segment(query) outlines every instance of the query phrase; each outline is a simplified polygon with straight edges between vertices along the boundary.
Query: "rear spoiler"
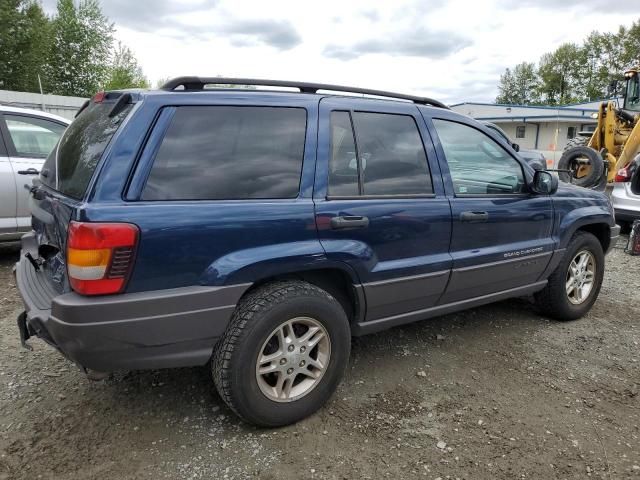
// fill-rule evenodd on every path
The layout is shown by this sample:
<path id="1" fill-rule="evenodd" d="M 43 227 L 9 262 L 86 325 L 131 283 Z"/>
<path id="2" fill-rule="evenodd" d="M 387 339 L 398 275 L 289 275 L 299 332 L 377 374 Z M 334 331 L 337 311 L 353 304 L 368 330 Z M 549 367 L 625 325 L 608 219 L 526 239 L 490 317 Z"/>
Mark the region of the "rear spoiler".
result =
<path id="1" fill-rule="evenodd" d="M 105 103 L 110 101 L 116 99 L 115 103 L 108 116 L 113 118 L 125 108 L 127 104 L 133 103 L 133 96 L 128 92 L 117 91 L 107 92 L 102 91 L 97 93 L 90 99 L 86 100 L 76 113 L 74 118 L 77 118 L 92 102 L 97 103 Z"/>

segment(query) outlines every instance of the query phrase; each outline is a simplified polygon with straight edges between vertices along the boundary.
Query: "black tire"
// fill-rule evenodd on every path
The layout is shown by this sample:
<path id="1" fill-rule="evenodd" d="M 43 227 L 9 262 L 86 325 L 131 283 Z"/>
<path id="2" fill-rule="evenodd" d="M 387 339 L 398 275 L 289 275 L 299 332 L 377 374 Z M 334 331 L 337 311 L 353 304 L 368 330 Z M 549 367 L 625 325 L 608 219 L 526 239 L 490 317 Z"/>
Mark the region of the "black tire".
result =
<path id="1" fill-rule="evenodd" d="M 605 262 L 603 250 L 599 241 L 593 234 L 579 230 L 574 235 L 567 248 L 564 256 L 555 270 L 551 275 L 545 288 L 534 296 L 536 305 L 541 313 L 552 318 L 562 321 L 574 320 L 583 317 L 592 307 L 597 298 L 602 284 Z M 594 277 L 594 283 L 590 293 L 582 303 L 578 305 L 570 303 L 566 290 L 567 277 L 569 266 L 576 255 L 586 250 L 594 256 L 596 269 Z"/>
<path id="2" fill-rule="evenodd" d="M 568 150 L 574 147 L 581 146 L 585 146 L 589 143 L 590 137 L 581 136 L 577 136 L 569 140 L 565 146 L 563 150 L 563 152 Z"/>
<path id="3" fill-rule="evenodd" d="M 576 178 L 575 173 L 559 172 L 559 179 L 564 182 L 587 188 L 590 188 L 597 185 L 601 182 L 604 172 L 604 162 L 599 153 L 590 147 L 582 146 L 577 146 L 564 151 L 564 152 L 558 163 L 558 169 L 576 171 L 576 159 L 583 157 L 588 159 L 590 168 L 587 174 L 582 177 Z"/>
<path id="4" fill-rule="evenodd" d="M 620 233 L 625 235 L 630 233 L 631 231 L 631 227 L 632 223 L 628 221 L 619 220 L 616 222 L 620 227 Z"/>
<path id="5" fill-rule="evenodd" d="M 327 292 L 314 285 L 301 281 L 294 280 L 271 283 L 258 288 L 244 297 L 238 305 L 225 334 L 216 347 L 212 361 L 212 376 L 218 392 L 227 405 L 246 422 L 263 427 L 274 427 L 287 425 L 303 419 L 318 410 L 330 397 L 338 386 L 348 362 L 350 353 L 351 333 L 348 319 L 339 302 Z M 319 322 L 324 328 L 330 340 L 330 355 L 326 369 L 316 385 L 302 397 L 288 402 L 278 402 L 267 397 L 261 390 L 256 377 L 256 363 L 264 345 L 274 330 L 285 321 L 297 317 L 309 317 Z"/>

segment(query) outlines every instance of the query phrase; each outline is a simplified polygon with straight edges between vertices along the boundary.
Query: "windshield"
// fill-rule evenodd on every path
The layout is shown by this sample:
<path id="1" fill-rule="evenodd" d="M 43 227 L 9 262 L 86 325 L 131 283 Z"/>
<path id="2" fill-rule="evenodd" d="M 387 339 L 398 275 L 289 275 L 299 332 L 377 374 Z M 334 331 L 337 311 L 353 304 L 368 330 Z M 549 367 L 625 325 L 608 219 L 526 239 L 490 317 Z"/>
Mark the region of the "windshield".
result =
<path id="1" fill-rule="evenodd" d="M 628 79 L 626 92 L 625 97 L 625 109 L 627 110 L 640 111 L 640 81 L 639 76 L 637 73 Z"/>

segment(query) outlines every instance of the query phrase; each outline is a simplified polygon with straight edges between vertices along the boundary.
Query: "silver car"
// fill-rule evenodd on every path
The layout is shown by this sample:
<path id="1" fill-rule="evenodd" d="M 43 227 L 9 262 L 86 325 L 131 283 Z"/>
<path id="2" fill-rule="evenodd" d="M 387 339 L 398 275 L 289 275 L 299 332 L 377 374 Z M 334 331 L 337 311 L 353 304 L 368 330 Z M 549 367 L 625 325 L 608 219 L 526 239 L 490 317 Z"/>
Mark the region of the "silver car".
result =
<path id="1" fill-rule="evenodd" d="M 40 111 L 0 105 L 0 242 L 18 240 L 24 232 L 31 229 L 31 216 L 28 203 L 29 193 L 25 185 L 30 186 L 33 176 L 38 175 L 45 159 L 57 143 L 70 121 L 59 116 Z"/>
<path id="2" fill-rule="evenodd" d="M 611 199 L 615 212 L 616 223 L 619 224 L 624 232 L 628 232 L 634 220 L 640 220 L 640 195 L 632 193 L 632 182 L 619 183 L 615 183 L 611 195 Z"/>

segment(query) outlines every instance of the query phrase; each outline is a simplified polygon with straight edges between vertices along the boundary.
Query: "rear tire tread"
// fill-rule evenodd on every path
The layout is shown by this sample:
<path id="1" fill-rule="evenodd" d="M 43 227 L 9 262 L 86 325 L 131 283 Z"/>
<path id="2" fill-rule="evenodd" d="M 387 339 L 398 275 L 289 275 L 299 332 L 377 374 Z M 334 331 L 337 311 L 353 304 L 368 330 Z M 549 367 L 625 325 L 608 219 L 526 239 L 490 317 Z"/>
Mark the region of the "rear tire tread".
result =
<path id="1" fill-rule="evenodd" d="M 337 302 L 330 294 L 316 286 L 306 282 L 297 280 L 290 280 L 271 283 L 257 288 L 246 295 L 240 302 L 235 310 L 230 323 L 223 337 L 216 345 L 212 358 L 211 367 L 214 383 L 219 394 L 227 406 L 237 415 L 248 423 L 252 423 L 251 419 L 247 419 L 235 405 L 231 391 L 232 359 L 235 348 L 247 334 L 247 329 L 254 320 L 256 314 L 267 311 L 295 295 L 316 296 L 332 302 Z"/>

